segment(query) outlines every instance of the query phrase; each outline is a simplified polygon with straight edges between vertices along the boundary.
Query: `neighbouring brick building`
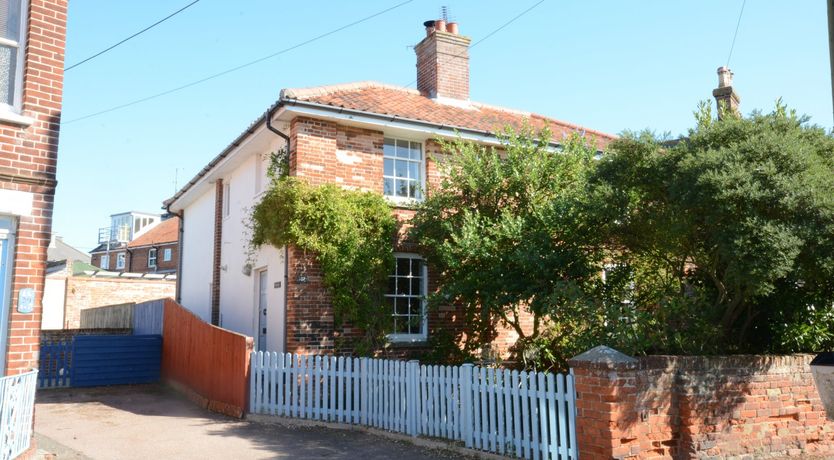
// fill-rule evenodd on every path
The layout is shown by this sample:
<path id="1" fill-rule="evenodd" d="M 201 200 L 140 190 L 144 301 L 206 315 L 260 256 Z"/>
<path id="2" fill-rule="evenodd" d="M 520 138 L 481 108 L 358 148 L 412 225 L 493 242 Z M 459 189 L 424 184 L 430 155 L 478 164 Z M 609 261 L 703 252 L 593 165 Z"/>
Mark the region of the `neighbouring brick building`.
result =
<path id="1" fill-rule="evenodd" d="M 109 249 L 101 245 L 91 252 L 91 263 L 97 267 L 110 271 L 134 273 L 159 273 L 163 274 L 176 273 L 178 256 L 178 235 L 180 218 L 173 217 L 151 225 L 138 236 L 125 243 L 116 243 Z"/>
<path id="2" fill-rule="evenodd" d="M 404 222 L 414 214 L 409 205 L 423 199 L 423 190 L 441 180 L 433 157 L 442 153 L 436 139 L 459 137 L 488 145 L 501 145 L 495 133 L 507 126 L 518 128 L 527 123 L 538 130 L 547 124 L 553 132 L 554 149 L 562 138 L 577 131 L 602 148 L 612 136 L 539 115 L 474 102 L 469 99 L 469 38 L 459 34 L 457 24 L 429 20 L 425 36 L 417 46 L 417 90 L 370 81 L 303 89 L 283 89 L 278 100 L 164 205 L 182 219 L 178 301 L 204 319 L 257 338 L 258 349 L 304 353 L 333 352 L 340 338 L 354 331 L 336 327 L 328 294 L 323 286 L 321 272 L 313 257 L 296 248 L 264 247 L 250 255 L 247 245 L 247 215 L 268 185 L 267 172 L 271 154 L 285 149 L 289 154 L 289 174 L 313 184 L 331 184 L 383 194 L 391 203 L 393 212 Z M 425 298 L 435 282 L 432 271 L 406 240 L 395 247 L 397 262 L 387 299 L 395 324 L 390 336 L 393 350 L 424 350 L 428 339 L 439 330 L 464 331 L 462 315 L 452 305 L 426 311 Z M 502 350 L 515 341 L 514 334 L 508 332 L 497 339 Z"/>
<path id="3" fill-rule="evenodd" d="M 0 376 L 21 373 L 37 366 L 47 250 L 50 240 L 56 179 L 57 151 L 61 112 L 67 4 L 66 0 L 1 0 L 0 5 L 0 132 L 0 307 Z"/>

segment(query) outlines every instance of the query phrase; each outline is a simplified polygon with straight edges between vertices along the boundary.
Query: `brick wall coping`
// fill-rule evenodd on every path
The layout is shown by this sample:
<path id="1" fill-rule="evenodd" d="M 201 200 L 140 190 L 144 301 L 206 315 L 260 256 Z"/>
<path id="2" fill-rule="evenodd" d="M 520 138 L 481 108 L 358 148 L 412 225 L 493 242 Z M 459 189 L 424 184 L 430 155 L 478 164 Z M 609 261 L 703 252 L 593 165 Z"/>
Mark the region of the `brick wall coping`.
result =
<path id="1" fill-rule="evenodd" d="M 625 371 L 626 370 L 684 370 L 688 371 L 741 369 L 750 371 L 765 370 L 771 373 L 793 372 L 798 368 L 806 369 L 815 355 L 805 353 L 785 355 L 727 355 L 705 356 L 651 355 L 634 358 L 607 347 L 597 347 L 571 359 L 568 363 L 570 367 L 576 369 Z"/>

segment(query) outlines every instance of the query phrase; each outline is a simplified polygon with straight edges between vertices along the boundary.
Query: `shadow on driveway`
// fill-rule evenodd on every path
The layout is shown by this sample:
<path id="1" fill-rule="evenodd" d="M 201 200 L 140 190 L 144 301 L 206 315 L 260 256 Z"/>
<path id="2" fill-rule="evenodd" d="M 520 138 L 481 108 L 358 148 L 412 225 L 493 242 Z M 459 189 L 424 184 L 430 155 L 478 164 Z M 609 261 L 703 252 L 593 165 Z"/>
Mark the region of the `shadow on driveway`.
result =
<path id="1" fill-rule="evenodd" d="M 157 459 L 168 458 L 189 459 L 224 458 L 247 459 L 284 458 L 317 459 L 359 459 L 364 460 L 387 459 L 408 460 L 454 458 L 459 455 L 446 451 L 433 450 L 361 432 L 313 427 L 299 427 L 241 421 L 205 411 L 171 390 L 158 385 L 140 385 L 79 389 L 41 390 L 37 392 L 35 430 L 45 448 L 52 445 L 95 459 Z"/>

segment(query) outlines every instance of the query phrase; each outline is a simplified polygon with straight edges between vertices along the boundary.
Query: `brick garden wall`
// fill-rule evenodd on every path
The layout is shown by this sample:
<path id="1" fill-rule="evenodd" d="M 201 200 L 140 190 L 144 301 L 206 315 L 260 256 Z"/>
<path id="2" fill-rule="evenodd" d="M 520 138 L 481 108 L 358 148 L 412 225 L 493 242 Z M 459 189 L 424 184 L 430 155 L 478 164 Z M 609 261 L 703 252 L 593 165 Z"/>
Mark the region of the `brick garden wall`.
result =
<path id="1" fill-rule="evenodd" d="M 67 279 L 64 327 L 71 329 L 80 328 L 80 312 L 85 309 L 125 303 L 139 302 L 175 296 L 176 282 L 167 280 L 127 279 L 115 279 L 80 277 L 68 277 Z"/>
<path id="2" fill-rule="evenodd" d="M 6 373 L 16 374 L 37 366 L 44 280 L 47 248 L 50 240 L 57 160 L 58 136 L 61 112 L 67 4 L 66 0 L 30 0 L 29 6 L 22 102 L 23 115 L 34 120 L 29 126 L 0 121 L 0 189 L 29 193 L 34 197 L 31 215 L 19 216 L 14 259 Z M 33 288 L 35 292 L 35 308 L 31 314 L 18 313 L 16 309 L 18 293 L 22 288 Z"/>
<path id="3" fill-rule="evenodd" d="M 582 459 L 646 459 L 691 458 L 740 459 L 807 455 L 825 458 L 834 456 L 834 423 L 826 421 L 823 407 L 809 368 L 811 355 L 785 356 L 672 357 L 668 356 L 653 356 L 627 362 L 572 361 L 576 382 L 578 419 L 578 442 Z"/>

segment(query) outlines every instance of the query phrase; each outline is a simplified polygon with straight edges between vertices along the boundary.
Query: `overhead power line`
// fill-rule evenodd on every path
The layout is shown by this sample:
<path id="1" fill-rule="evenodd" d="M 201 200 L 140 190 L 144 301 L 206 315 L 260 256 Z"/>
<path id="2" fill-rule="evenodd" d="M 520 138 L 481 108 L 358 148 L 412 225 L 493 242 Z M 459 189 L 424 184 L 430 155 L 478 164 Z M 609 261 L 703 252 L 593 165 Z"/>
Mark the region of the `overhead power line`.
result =
<path id="1" fill-rule="evenodd" d="M 733 37 L 728 57 L 726 67 L 730 68 L 729 67 L 730 60 L 732 56 L 735 44 L 739 29 L 743 14 L 745 5 L 747 0 L 743 0 L 743 1 L 739 15 L 736 28 Z"/>
<path id="2" fill-rule="evenodd" d="M 540 0 L 509 20 L 476 41 L 470 45 L 467 51 L 473 49 L 478 45 L 485 41 L 528 13 L 546 1 L 544 0 Z M 405 87 L 409 87 L 417 82 L 417 78 L 404 86 Z M 454 56 L 454 58 L 461 57 L 463 53 Z"/>
<path id="3" fill-rule="evenodd" d="M 177 87 L 119 105 L 63 122 L 62 125 L 65 125 L 125 108 L 151 100 L 186 89 L 219 77 L 242 69 L 275 57 L 309 44 L 344 30 L 355 26 L 381 15 L 403 6 L 415 0 L 407 0 L 368 16 L 301 42 L 268 55 L 222 71 Z"/>
<path id="4" fill-rule="evenodd" d="M 199 2 L 201 0 L 195 0 L 158 21 L 118 42 L 103 50 L 84 59 L 83 60 L 65 68 L 65 72 L 72 69 L 93 59 L 107 52 L 132 39 L 151 29 L 173 17 Z"/>

